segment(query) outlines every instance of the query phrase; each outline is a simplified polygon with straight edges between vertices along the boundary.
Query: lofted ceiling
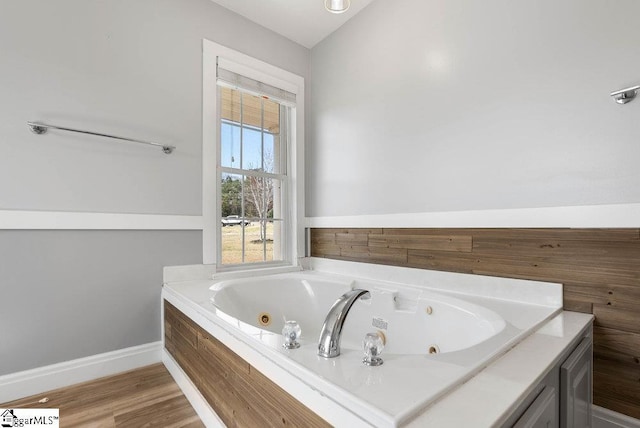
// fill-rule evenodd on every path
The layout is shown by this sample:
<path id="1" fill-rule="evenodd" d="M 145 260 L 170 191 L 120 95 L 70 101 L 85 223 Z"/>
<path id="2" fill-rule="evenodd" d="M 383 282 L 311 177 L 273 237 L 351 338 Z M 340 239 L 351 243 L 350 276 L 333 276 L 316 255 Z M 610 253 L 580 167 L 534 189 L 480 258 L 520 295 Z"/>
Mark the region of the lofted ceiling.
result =
<path id="1" fill-rule="evenodd" d="M 216 3 L 300 44 L 310 49 L 371 3 L 374 0 L 351 0 L 351 6 L 345 13 L 335 14 L 327 12 L 324 6 L 324 0 L 211 0 Z"/>

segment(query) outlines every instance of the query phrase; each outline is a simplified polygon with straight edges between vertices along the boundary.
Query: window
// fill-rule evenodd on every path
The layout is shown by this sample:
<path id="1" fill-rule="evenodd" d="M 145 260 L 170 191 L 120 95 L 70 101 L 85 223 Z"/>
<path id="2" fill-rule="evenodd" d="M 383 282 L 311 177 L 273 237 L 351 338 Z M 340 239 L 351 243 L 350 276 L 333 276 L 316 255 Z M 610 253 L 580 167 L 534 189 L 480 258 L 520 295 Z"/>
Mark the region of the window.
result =
<path id="1" fill-rule="evenodd" d="M 220 140 L 219 163 L 218 168 L 220 185 L 219 200 L 221 217 L 219 237 L 221 241 L 220 264 L 225 265 L 278 261 L 283 261 L 285 253 L 282 243 L 286 241 L 285 214 L 288 210 L 286 191 L 288 179 L 286 173 L 287 135 L 289 108 L 264 96 L 257 96 L 241 90 L 221 86 L 219 90 Z"/>
<path id="2" fill-rule="evenodd" d="M 203 263 L 216 263 L 219 269 L 233 269 L 271 265 L 294 265 L 304 248 L 302 175 L 303 138 L 303 78 L 211 42 L 204 40 L 203 70 Z"/>

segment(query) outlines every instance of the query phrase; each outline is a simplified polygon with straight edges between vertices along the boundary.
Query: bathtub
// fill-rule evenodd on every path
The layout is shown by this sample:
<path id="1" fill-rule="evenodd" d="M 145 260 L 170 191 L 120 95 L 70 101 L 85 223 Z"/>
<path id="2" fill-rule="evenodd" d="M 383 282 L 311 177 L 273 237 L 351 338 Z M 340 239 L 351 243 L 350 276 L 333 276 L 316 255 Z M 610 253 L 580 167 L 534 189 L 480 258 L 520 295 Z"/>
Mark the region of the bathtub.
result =
<path id="1" fill-rule="evenodd" d="M 326 418 L 327 407 L 336 406 L 329 412 L 339 419 L 327 418 L 333 425 L 345 423 L 345 415 L 353 415 L 349 426 L 400 426 L 406 424 L 436 401 L 469 379 L 562 309 L 561 285 L 527 281 L 369 265 L 364 267 L 348 262 L 333 262 L 319 270 L 266 275 L 245 278 L 167 283 L 163 290 L 163 297 L 177 305 L 186 313 L 192 310 L 196 323 L 210 323 L 216 331 L 209 331 L 225 343 L 251 363 L 281 379 L 287 379 L 281 386 L 291 385 L 290 393 L 306 388 L 310 395 L 302 402 Z M 347 316 L 342 334 L 341 355 L 330 359 L 317 356 L 318 339 L 324 320 L 332 305 L 343 293 L 354 289 L 364 289 L 370 292 L 370 299 L 356 301 Z M 367 332 L 378 332 L 386 339 L 382 357 L 385 363 L 377 368 L 362 365 L 362 340 Z M 287 320 L 296 320 L 301 327 L 300 349 L 283 349 L 282 327 Z M 314 396 L 330 403 L 314 408 Z M 302 388 L 290 383 L 297 378 Z"/>
<path id="2" fill-rule="evenodd" d="M 424 290 L 419 293 L 401 295 L 396 286 L 370 281 L 343 279 L 330 279 L 316 272 L 306 272 L 224 281 L 211 285 L 211 301 L 219 317 L 245 331 L 263 336 L 273 334 L 280 337 L 285 321 L 292 320 L 298 322 L 302 329 L 301 344 L 308 345 L 317 344 L 322 325 L 333 303 L 343 294 L 354 289 L 367 289 L 370 293 L 370 298 L 366 300 L 360 299 L 355 302 L 346 319 L 342 333 L 341 349 L 360 350 L 364 335 L 369 332 L 380 332 L 385 339 L 384 354 L 413 355 L 429 355 L 459 351 L 476 345 L 496 335 L 505 329 L 506 321 L 494 311 L 458 298 Z"/>

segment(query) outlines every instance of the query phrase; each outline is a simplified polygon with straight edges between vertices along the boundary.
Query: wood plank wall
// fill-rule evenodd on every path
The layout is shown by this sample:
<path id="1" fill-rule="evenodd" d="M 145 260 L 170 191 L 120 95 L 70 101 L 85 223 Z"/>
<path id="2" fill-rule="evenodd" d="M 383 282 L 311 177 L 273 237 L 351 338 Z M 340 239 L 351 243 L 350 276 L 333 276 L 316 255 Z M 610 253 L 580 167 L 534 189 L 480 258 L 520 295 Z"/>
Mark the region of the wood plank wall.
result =
<path id="1" fill-rule="evenodd" d="M 640 419 L 640 229 L 349 229 L 311 229 L 311 255 L 315 257 L 446 271 L 556 282 L 564 284 L 564 306 L 566 310 L 595 314 L 594 341 L 594 404 Z"/>
<path id="2" fill-rule="evenodd" d="M 298 427 L 323 428 L 331 426 L 317 415 L 286 392 L 212 336 L 167 301 L 164 301 L 165 315 L 165 345 L 167 350 L 190 378 L 203 396 L 228 427 Z"/>

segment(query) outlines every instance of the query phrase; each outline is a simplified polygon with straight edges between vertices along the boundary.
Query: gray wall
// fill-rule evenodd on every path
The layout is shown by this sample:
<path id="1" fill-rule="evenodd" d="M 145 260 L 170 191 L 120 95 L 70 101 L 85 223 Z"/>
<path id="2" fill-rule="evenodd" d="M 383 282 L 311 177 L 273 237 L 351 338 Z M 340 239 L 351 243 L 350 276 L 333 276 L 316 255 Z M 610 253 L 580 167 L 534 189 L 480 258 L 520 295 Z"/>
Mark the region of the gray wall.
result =
<path id="1" fill-rule="evenodd" d="M 0 334 L 5 345 L 0 347 L 0 375 L 157 341 L 161 339 L 160 299 L 163 266 L 197 263 L 201 256 L 201 233 L 197 231 L 0 231 L 0 284 L 2 307 L 0 314 Z"/>
<path id="2" fill-rule="evenodd" d="M 308 78 L 309 50 L 206 0 L 2 0 L 0 6 L 0 148 L 0 209 L 34 209 L 47 210 L 178 214 L 201 215 L 202 39 L 206 38 Z M 44 136 L 33 135 L 25 124 L 33 120 L 161 142 L 174 143 L 178 148 L 168 157 L 159 150 L 97 138 L 52 131 Z"/>
<path id="3" fill-rule="evenodd" d="M 202 38 L 209 39 L 308 78 L 310 51 L 207 0 L 1 0 L 0 11 L 0 209 L 202 215 L 202 165 Z M 0 336 L 8 346 L 0 346 L 0 375 L 160 340 L 160 296 L 163 266 L 202 263 L 202 240 L 200 231 L 3 231 L 0 214 L 0 292 L 3 304 L 0 313 Z M 31 120 L 175 144 L 178 148 L 170 157 L 155 149 L 97 138 L 53 131 L 41 137 L 31 133 L 25 123 Z"/>
<path id="4" fill-rule="evenodd" d="M 307 216 L 318 216 L 403 213 L 477 209 L 496 209 L 640 202 L 640 100 L 620 107 L 607 95 L 614 90 L 640 83 L 640 28 L 637 24 L 640 8 L 639 1 L 571 0 L 559 1 L 463 0 L 398 0 L 391 3 L 377 0 L 312 50 L 311 144 L 308 149 Z"/>

